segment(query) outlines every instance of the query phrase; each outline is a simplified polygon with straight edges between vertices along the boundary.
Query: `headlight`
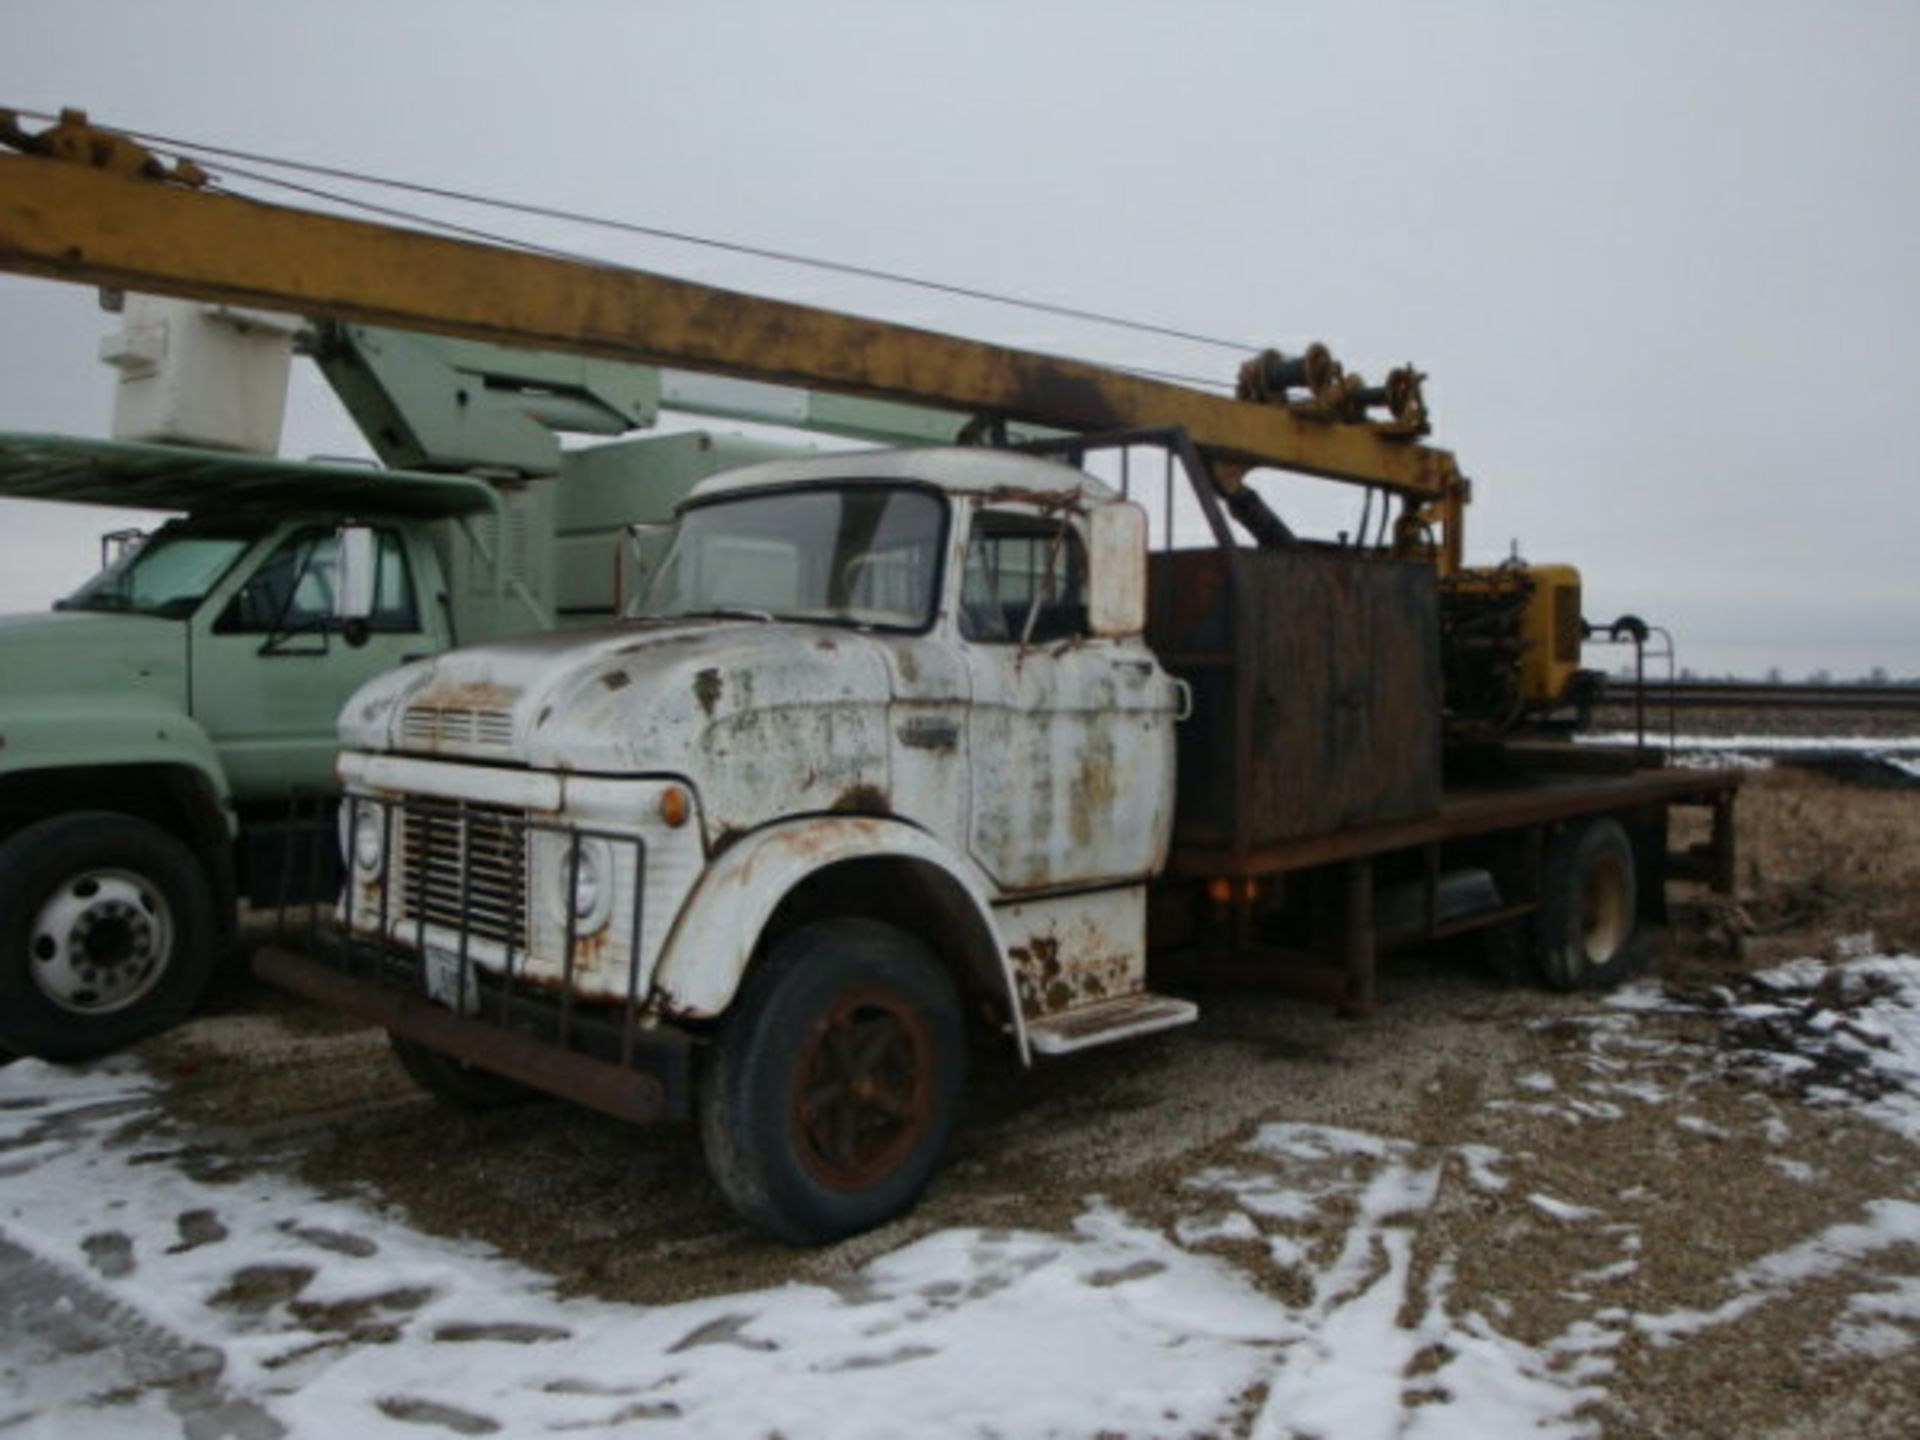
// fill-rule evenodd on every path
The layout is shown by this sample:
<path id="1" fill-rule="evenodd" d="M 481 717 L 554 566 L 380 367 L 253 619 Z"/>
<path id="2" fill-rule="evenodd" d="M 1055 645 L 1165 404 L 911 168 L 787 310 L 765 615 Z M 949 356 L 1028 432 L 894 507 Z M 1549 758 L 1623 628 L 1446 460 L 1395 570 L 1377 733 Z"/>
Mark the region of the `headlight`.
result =
<path id="1" fill-rule="evenodd" d="M 572 920 L 578 933 L 591 934 L 605 927 L 611 916 L 614 885 L 614 868 L 610 849 L 605 841 L 594 838 L 582 838 L 573 844 L 561 848 L 557 857 L 557 872 L 553 895 L 569 897 Z"/>
<path id="2" fill-rule="evenodd" d="M 574 915 L 581 920 L 589 918 L 598 907 L 602 883 L 599 864 L 594 851 L 583 846 L 573 864 L 573 894 L 572 906 Z"/>
<path id="3" fill-rule="evenodd" d="M 380 806 L 362 804 L 356 807 L 357 813 L 353 826 L 352 843 L 352 857 L 355 864 L 361 871 L 369 873 L 377 872 L 384 858 L 385 840 L 385 816 Z"/>

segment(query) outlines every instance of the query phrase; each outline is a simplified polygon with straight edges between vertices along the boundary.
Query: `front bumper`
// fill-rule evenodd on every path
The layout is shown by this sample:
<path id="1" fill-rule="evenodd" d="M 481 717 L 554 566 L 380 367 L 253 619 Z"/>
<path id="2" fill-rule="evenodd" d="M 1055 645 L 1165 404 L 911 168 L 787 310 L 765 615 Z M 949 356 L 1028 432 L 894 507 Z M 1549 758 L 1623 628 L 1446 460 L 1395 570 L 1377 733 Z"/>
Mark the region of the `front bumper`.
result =
<path id="1" fill-rule="evenodd" d="M 253 956 L 253 972 L 265 981 L 463 1061 L 635 1124 L 686 1118 L 690 1114 L 694 1040 L 678 1031 L 538 1013 L 547 1008 L 523 999 L 512 1003 L 518 1024 L 458 1014 L 429 999 L 419 989 L 394 985 L 379 971 L 361 977 L 348 972 L 344 965 L 298 955 L 279 945 L 266 946 Z"/>
<path id="2" fill-rule="evenodd" d="M 645 808 L 668 781 L 601 782 L 590 817 L 565 816 L 498 803 L 544 797 L 522 794 L 474 799 L 357 789 L 308 816 L 297 814 L 289 828 L 289 864 L 340 844 L 349 876 L 336 908 L 308 910 L 304 928 L 283 910 L 273 944 L 254 958 L 262 978 L 457 1059 L 631 1121 L 681 1118 L 689 1113 L 695 1036 L 645 1013 L 653 951 L 644 938 L 663 935 L 671 915 L 655 916 L 650 902 L 663 893 L 677 910 L 679 886 L 697 872 L 698 828 L 645 825 Z M 571 891 L 592 856 L 597 899 L 576 911 L 561 898 Z M 409 777 L 451 782 L 474 767 L 420 766 Z"/>

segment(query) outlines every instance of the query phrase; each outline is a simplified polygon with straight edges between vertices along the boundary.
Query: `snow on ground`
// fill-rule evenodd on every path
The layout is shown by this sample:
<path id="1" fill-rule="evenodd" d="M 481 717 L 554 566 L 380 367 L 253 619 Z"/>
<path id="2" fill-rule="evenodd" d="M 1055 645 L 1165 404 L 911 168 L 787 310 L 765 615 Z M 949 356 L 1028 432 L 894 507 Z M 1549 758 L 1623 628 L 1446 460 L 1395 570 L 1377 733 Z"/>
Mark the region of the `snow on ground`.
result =
<path id="1" fill-rule="evenodd" d="M 1528 1157 L 1485 1144 L 1436 1145 L 1322 1125 L 1269 1122 L 1225 1160 L 1186 1175 L 1165 1233 L 1094 1198 L 1068 1233 L 946 1230 L 894 1251 L 833 1288 L 807 1284 L 652 1307 L 557 1295 L 547 1278 L 475 1244 L 421 1235 L 371 1197 L 325 1198 L 274 1165 L 209 1164 L 204 1140 L 162 1113 L 153 1081 L 127 1062 L 69 1071 L 22 1061 L 0 1072 L 0 1435 L 409 1436 L 435 1433 L 918 1436 L 1250 1433 L 1257 1436 L 1392 1437 L 1591 1434 L 1625 1341 L 1667 1346 L 1724 1325 L 1812 1281 L 1842 1276 L 1855 1288 L 1831 1333 L 1808 1342 L 1852 1354 L 1887 1355 L 1920 1342 L 1920 1280 L 1860 1278 L 1889 1247 L 1920 1243 L 1920 1203 L 1896 1196 L 1729 1273 L 1717 1305 L 1648 1314 L 1608 1298 L 1638 1270 L 1645 1193 L 1631 1186 L 1575 1200 L 1515 1177 Z M 1920 958 L 1858 955 L 1834 978 L 1816 961 L 1758 977 L 1752 994 L 1709 997 L 1738 1046 L 1684 1044 L 1655 1025 L 1665 1012 L 1701 1007 L 1642 986 L 1571 1022 L 1585 1036 L 1575 1075 L 1522 1074 L 1491 1106 L 1575 1128 L 1608 1125 L 1646 1106 L 1673 1107 L 1675 1126 L 1700 1136 L 1716 1127 L 1691 1107 L 1728 1067 L 1798 1085 L 1806 1102 L 1849 1106 L 1920 1142 Z M 1521 1206 L 1538 1223 L 1579 1237 L 1598 1258 L 1560 1293 L 1572 1318 L 1522 1344 L 1507 1300 L 1457 1282 L 1457 1257 L 1422 1226 L 1450 1194 Z M 1818 1178 L 1799 1158 L 1778 1155 L 1781 1174 Z"/>
<path id="2" fill-rule="evenodd" d="M 1452 1314 L 1448 1302 L 1451 1277 L 1444 1269 L 1420 1283 L 1414 1276 L 1413 1253 L 1419 1221 L 1433 1205 L 1450 1159 L 1457 1154 L 1473 1183 L 1501 1189 L 1484 1146 L 1425 1153 L 1409 1143 L 1318 1125 L 1274 1124 L 1263 1127 L 1243 1151 L 1243 1166 L 1203 1171 L 1189 1180 L 1191 1189 L 1230 1200 L 1253 1225 L 1279 1267 L 1309 1267 L 1310 1299 L 1285 1311 L 1295 1341 L 1268 1380 L 1270 1392 L 1252 1433 L 1260 1437 L 1578 1435 L 1586 1429 L 1573 1412 L 1599 1396 L 1556 1352 L 1519 1345 L 1480 1313 Z M 1288 1223 L 1317 1219 L 1323 1209 L 1336 1209 L 1352 1218 L 1332 1259 L 1319 1263 Z M 1192 1234 L 1217 1234 L 1228 1227 L 1217 1224 Z"/>
<path id="3" fill-rule="evenodd" d="M 1757 771 L 1771 769 L 1775 756 L 1856 756 L 1863 761 L 1875 762 L 1909 775 L 1920 776 L 1920 738 L 1841 736 L 1786 736 L 1774 734 L 1721 735 L 1676 733 L 1669 742 L 1663 734 L 1650 734 L 1649 740 L 1670 750 L 1675 765 L 1685 768 L 1725 768 Z M 1582 733 L 1578 743 L 1607 747 L 1631 747 L 1639 743 L 1633 731 Z"/>
<path id="4" fill-rule="evenodd" d="M 1747 989 L 1765 998 L 1746 999 L 1722 988 L 1709 999 L 1735 1023 L 1733 1038 L 1740 1043 L 1739 1064 L 1780 1081 L 1796 1082 L 1811 1102 L 1848 1105 L 1920 1145 L 1920 957 L 1875 955 L 1871 936 L 1849 936 L 1834 943 L 1846 962 L 1837 969 L 1818 959 L 1801 959 L 1748 977 Z M 1638 985 L 1609 998 L 1613 1010 L 1687 1011 L 1698 1006 L 1665 997 L 1652 986 Z"/>
<path id="5" fill-rule="evenodd" d="M 150 1147 L 139 1131 L 154 1118 L 148 1082 L 133 1072 L 73 1076 L 23 1061 L 0 1076 L 0 1149 L 7 1172 L 0 1227 L 51 1274 L 105 1289 L 144 1335 L 173 1336 L 178 1351 L 218 1352 L 220 1391 L 253 1407 L 258 1434 L 418 1437 L 422 1420 L 464 1433 L 599 1432 L 642 1420 L 679 1419 L 686 1434 L 884 1436 L 982 1433 L 1014 1415 L 1025 1433 L 1075 1433 L 1091 1413 L 1141 1434 L 1212 1429 L 1238 1393 L 1271 1370 L 1278 1333 L 1273 1308 L 1228 1269 L 1096 1207 L 1067 1236 L 949 1230 L 880 1260 L 846 1291 L 801 1286 L 662 1307 L 622 1307 L 552 1295 L 543 1278 L 476 1247 L 422 1236 L 368 1202 L 325 1201 L 286 1177 L 259 1173 L 227 1184 L 191 1179 L 177 1150 Z M 167 1398 L 150 1390 L 104 1406 L 95 1398 L 131 1377 L 19 1354 L 30 1328 L 10 1345 L 0 1415 L 38 1412 L 44 1435 L 156 1424 Z"/>
<path id="6" fill-rule="evenodd" d="M 1920 1145 L 1920 957 L 1872 955 L 1870 937 L 1851 937 L 1836 947 L 1850 956 L 1839 968 L 1807 958 L 1749 977 L 1746 988 L 1771 998 L 1747 1001 L 1725 989 L 1709 998 L 1716 1008 L 1724 1007 L 1733 1053 L 1719 1062 L 1795 1089 L 1810 1104 L 1847 1106 Z M 1821 1279 L 1864 1268 L 1881 1252 L 1920 1245 L 1920 1203 L 1899 1196 L 1869 1202 L 1861 1219 L 1842 1222 L 1741 1268 L 1726 1283 L 1732 1295 L 1717 1308 L 1634 1317 L 1635 1327 L 1659 1344 L 1740 1319 L 1779 1294 Z M 1864 1292 L 1853 1297 L 1841 1325 L 1824 1343 L 1831 1349 L 1881 1355 L 1920 1342 L 1920 1280 L 1873 1276 Z M 1611 999 L 1618 1010 L 1695 1009 L 1643 985 Z M 1786 1175 L 1812 1184 L 1820 1178 L 1813 1166 L 1780 1156 L 1775 1165 Z"/>
<path id="7" fill-rule="evenodd" d="M 1635 1327 L 1659 1343 L 1670 1343 L 1674 1338 L 1740 1319 L 1767 1302 L 1773 1296 L 1819 1278 L 1838 1274 L 1882 1251 L 1905 1244 L 1920 1243 L 1920 1205 L 1906 1200 L 1884 1199 L 1870 1203 L 1864 1221 L 1837 1224 L 1800 1243 L 1741 1268 L 1731 1279 L 1732 1297 L 1711 1311 L 1691 1310 L 1635 1317 Z M 1900 1280 L 1901 1293 L 1856 1296 L 1851 1306 L 1885 1316 L 1901 1315 L 1920 1322 L 1920 1306 L 1914 1306 L 1914 1281 Z"/>
<path id="8" fill-rule="evenodd" d="M 1885 737 L 1754 734 L 1677 734 L 1673 737 L 1672 748 L 1682 750 L 1773 753 L 1847 752 L 1876 757 L 1911 761 L 1920 759 L 1920 737 Z M 1581 733 L 1578 743 L 1602 746 L 1633 746 L 1637 739 L 1631 731 L 1606 733 Z M 1664 741 L 1665 736 L 1652 736 L 1648 738 Z"/>

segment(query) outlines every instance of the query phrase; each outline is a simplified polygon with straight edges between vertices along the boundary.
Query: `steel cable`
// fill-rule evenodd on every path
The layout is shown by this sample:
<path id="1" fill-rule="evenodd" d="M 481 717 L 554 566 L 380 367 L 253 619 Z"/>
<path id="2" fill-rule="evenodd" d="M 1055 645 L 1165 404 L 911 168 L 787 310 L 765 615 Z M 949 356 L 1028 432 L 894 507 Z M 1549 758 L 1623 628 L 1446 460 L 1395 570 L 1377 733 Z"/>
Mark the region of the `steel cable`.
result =
<path id="1" fill-rule="evenodd" d="M 128 128 L 124 133 L 149 145 L 193 158 L 216 157 L 225 162 L 239 161 L 539 218 L 610 230 L 909 287 L 1209 346 L 1244 355 L 1258 352 L 1262 346 L 1077 307 L 916 276 L 890 270 L 627 221 L 557 207 L 529 203 L 259 153 Z M 58 119 L 43 112 L 17 109 L 20 116 L 47 121 Z M 384 208 L 380 213 L 403 216 L 404 212 Z M 1224 382 L 1203 380 L 1207 386 L 1224 386 Z M 322 195 L 326 192 L 309 189 L 302 193 Z M 291 182 L 269 180 L 297 189 Z M 430 222 L 446 227 L 451 222 Z"/>

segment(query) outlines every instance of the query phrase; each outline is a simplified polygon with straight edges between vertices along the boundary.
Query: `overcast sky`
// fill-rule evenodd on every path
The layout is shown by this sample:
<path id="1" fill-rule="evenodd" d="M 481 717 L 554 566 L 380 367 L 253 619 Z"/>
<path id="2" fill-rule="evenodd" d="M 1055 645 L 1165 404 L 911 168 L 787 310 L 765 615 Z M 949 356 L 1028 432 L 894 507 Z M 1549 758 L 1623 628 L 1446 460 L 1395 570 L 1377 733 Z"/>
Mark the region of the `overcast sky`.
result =
<path id="1" fill-rule="evenodd" d="M 1428 371 L 1436 433 L 1475 481 L 1469 554 L 1578 563 L 1593 619 L 1633 610 L 1676 631 L 1683 662 L 1702 670 L 1920 674 L 1920 585 L 1915 581 L 1920 444 L 1920 3 L 1126 3 L 482 3 L 478 0 L 332 0 L 326 5 L 1 0 L 0 106 L 87 108 L 102 122 L 925 275 L 1289 349 L 1317 337 L 1370 376 L 1409 359 Z M 514 232 L 717 283 L 1090 358 L 1230 378 L 1231 353 L 699 250 L 514 225 Z M 94 356 L 110 321 L 83 290 L 0 275 L 0 427 L 104 434 L 112 379 Z M 0 501 L 0 609 L 38 607 L 91 569 L 101 513 Z M 315 381 L 297 387 L 287 449 L 340 452 L 353 434 Z"/>

